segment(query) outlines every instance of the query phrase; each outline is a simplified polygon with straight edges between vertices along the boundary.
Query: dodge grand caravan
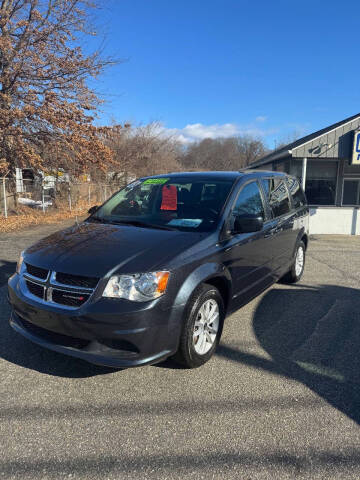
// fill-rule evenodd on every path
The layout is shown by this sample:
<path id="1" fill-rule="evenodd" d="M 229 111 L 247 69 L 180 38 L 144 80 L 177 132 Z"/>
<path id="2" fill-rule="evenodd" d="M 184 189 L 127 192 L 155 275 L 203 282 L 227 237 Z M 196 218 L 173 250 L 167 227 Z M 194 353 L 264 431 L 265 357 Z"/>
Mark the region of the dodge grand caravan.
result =
<path id="1" fill-rule="evenodd" d="M 225 317 L 248 302 L 278 280 L 297 282 L 303 274 L 308 237 L 308 209 L 305 197 L 297 179 L 282 173 L 249 170 L 238 172 L 213 172 L 179 173 L 141 178 L 123 188 L 102 205 L 89 210 L 90 216 L 82 223 L 43 239 L 22 253 L 15 274 L 8 280 L 9 300 L 12 306 L 10 324 L 20 334 L 44 347 L 98 364 L 114 367 L 130 367 L 159 362 L 170 355 L 187 368 L 199 367 L 213 355 L 220 338 Z"/>

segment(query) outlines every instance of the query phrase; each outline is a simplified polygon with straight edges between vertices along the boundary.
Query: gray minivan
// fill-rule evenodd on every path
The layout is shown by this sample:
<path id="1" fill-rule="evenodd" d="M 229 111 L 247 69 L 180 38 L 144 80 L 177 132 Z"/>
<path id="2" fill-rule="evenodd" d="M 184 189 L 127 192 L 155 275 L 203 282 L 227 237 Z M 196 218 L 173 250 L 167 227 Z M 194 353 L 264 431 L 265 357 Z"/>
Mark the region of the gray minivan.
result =
<path id="1" fill-rule="evenodd" d="M 116 367 L 131 367 L 158 362 L 170 356 L 188 368 L 200 366 L 212 357 L 220 338 L 225 317 L 248 302 L 278 280 L 297 282 L 303 274 L 308 243 L 309 213 L 305 197 L 298 180 L 283 173 L 249 170 L 236 172 L 215 172 L 175 173 L 138 179 L 119 191 L 101 206 L 91 207 L 89 216 L 84 222 L 43 239 L 22 253 L 16 272 L 9 280 L 9 300 L 12 306 L 10 324 L 19 333 L 44 347 L 98 364 Z"/>

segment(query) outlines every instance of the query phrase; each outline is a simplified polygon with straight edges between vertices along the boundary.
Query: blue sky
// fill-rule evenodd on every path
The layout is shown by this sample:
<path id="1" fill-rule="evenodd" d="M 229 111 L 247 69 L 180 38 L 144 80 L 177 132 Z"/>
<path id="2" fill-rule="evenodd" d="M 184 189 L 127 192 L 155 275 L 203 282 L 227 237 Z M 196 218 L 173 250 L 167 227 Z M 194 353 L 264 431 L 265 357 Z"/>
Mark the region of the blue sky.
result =
<path id="1" fill-rule="evenodd" d="M 294 133 L 306 134 L 359 112 L 360 108 L 360 64 L 359 60 L 360 2 L 353 0 L 337 1 L 311 0 L 252 0 L 109 0 L 106 7 L 99 12 L 96 21 L 101 30 L 106 32 L 104 53 L 127 61 L 112 68 L 96 82 L 96 89 L 105 96 L 107 102 L 102 109 L 100 123 L 129 121 L 135 124 L 159 121 L 183 141 L 241 133 L 248 133 L 263 136 L 271 148 L 277 141 L 286 139 Z"/>

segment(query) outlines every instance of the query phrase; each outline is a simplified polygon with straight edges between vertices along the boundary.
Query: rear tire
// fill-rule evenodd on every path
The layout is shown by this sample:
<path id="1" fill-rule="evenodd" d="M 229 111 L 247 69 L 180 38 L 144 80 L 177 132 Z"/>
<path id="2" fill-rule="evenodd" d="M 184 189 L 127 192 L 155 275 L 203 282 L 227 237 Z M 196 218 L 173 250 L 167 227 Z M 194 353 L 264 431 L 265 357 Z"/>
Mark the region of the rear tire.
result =
<path id="1" fill-rule="evenodd" d="M 196 368 L 207 362 L 213 355 L 220 340 L 225 312 L 223 300 L 218 290 L 214 287 L 207 284 L 202 284 L 194 293 L 186 309 L 184 322 L 180 338 L 179 347 L 173 359 L 178 363 L 187 368 Z"/>
<path id="2" fill-rule="evenodd" d="M 303 274 L 305 265 L 305 252 L 306 250 L 305 245 L 301 240 L 297 246 L 294 262 L 291 268 L 287 274 L 282 278 L 282 282 L 287 283 L 294 283 L 299 282 Z"/>

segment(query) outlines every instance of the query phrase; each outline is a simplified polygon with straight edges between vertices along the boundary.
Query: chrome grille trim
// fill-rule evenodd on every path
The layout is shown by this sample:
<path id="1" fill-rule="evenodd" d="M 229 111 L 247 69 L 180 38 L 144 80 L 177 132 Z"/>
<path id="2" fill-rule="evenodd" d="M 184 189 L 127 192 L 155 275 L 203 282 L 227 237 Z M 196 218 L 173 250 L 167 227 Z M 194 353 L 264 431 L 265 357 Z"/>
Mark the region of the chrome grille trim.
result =
<path id="1" fill-rule="evenodd" d="M 51 272 L 49 271 L 48 275 L 46 279 L 42 279 L 38 277 L 36 277 L 32 275 L 26 271 L 23 274 L 25 278 L 30 279 L 28 280 L 35 282 L 33 283 L 43 284 L 47 282 L 49 278 L 49 276 Z"/>
<path id="2" fill-rule="evenodd" d="M 34 279 L 44 282 L 46 282 L 48 279 L 50 274 L 50 270 L 40 267 L 35 266 L 24 261 L 23 264 L 24 267 L 27 275 L 28 275 Z M 29 268 L 30 266 L 30 269 L 41 270 L 42 270 L 45 272 L 47 272 L 47 274 L 45 278 L 39 277 L 29 272 Z"/>
<path id="3" fill-rule="evenodd" d="M 79 309 L 89 301 L 95 289 L 96 288 L 77 287 L 73 285 L 68 285 L 60 283 L 56 281 L 56 271 L 49 271 L 49 272 L 46 280 L 35 277 L 24 270 L 20 274 L 20 287 L 24 295 L 32 300 L 47 306 L 53 305 L 54 306 L 58 306 L 64 309 L 73 310 Z M 87 298 L 81 305 L 75 306 L 68 305 L 53 301 L 53 292 L 54 290 L 65 293 L 79 295 L 85 295 Z M 35 295 L 30 291 L 27 285 L 27 282 L 43 287 L 44 291 L 43 299 Z"/>
<path id="4" fill-rule="evenodd" d="M 28 291 L 31 296 L 32 297 L 38 299 L 36 300 L 40 300 L 44 301 L 45 290 L 45 286 L 37 282 L 29 281 L 31 280 L 26 279 L 25 283 L 27 291 Z M 29 283 L 33 285 L 36 285 L 42 288 L 43 292 L 42 291 L 42 296 L 40 297 L 31 292 L 31 291 L 28 286 L 28 282 Z"/>
<path id="5" fill-rule="evenodd" d="M 54 286 L 61 287 L 65 287 L 73 290 L 80 293 L 84 293 L 91 294 L 94 290 L 93 288 L 81 287 L 79 287 L 72 285 L 61 283 L 56 280 L 56 273 L 58 272 L 52 271 L 50 277 L 50 284 Z M 62 288 L 57 288 L 60 289 Z"/>

